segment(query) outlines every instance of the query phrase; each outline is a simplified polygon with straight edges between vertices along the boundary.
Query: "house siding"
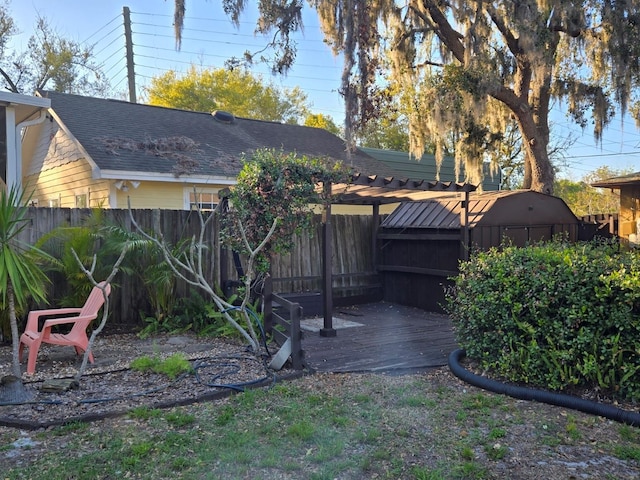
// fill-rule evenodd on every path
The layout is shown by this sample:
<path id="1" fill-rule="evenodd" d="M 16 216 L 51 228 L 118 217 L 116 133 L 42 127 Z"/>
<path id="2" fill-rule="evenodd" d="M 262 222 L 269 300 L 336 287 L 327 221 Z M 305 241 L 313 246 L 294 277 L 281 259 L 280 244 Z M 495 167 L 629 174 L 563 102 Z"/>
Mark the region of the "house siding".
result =
<path id="1" fill-rule="evenodd" d="M 68 164 L 80 161 L 84 159 L 83 153 L 78 149 L 76 144 L 70 136 L 54 122 L 45 122 L 40 130 L 36 146 L 30 167 L 26 172 L 27 176 L 42 171 L 59 168 Z"/>
<path id="2" fill-rule="evenodd" d="M 620 196 L 619 236 L 628 239 L 631 234 L 636 234 L 636 240 L 639 233 L 638 228 L 640 224 L 640 217 L 637 212 L 640 211 L 640 185 L 634 185 L 630 185 L 621 187 Z"/>
<path id="3" fill-rule="evenodd" d="M 165 182 L 148 182 L 142 181 L 137 189 L 129 188 L 127 192 L 114 189 L 116 192 L 115 198 L 116 204 L 115 208 L 128 208 L 128 199 L 130 199 L 132 209 L 161 209 L 180 210 L 185 209 L 184 193 L 185 185 L 181 184 Z"/>
<path id="4" fill-rule="evenodd" d="M 65 208 L 74 208 L 78 206 L 76 200 L 78 196 L 85 195 L 88 207 L 96 207 L 109 208 L 109 185 L 106 180 L 93 180 L 90 165 L 85 161 L 76 161 L 60 166 L 46 170 L 36 175 L 31 175 L 25 178 L 26 189 L 35 186 L 32 198 L 37 201 L 37 205 L 42 207 L 55 206 Z M 51 201 L 56 203 L 52 205 Z"/>
<path id="5" fill-rule="evenodd" d="M 78 197 L 84 196 L 87 207 L 108 207 L 109 193 L 109 184 L 104 180 L 93 178 L 91 166 L 73 140 L 54 122 L 45 122 L 33 130 L 37 135 L 29 150 L 25 152 L 30 161 L 24 165 L 24 172 L 23 183 L 27 191 L 32 194 L 32 199 L 38 206 L 45 207 L 53 206 L 71 208 L 80 206 L 77 202 Z"/>

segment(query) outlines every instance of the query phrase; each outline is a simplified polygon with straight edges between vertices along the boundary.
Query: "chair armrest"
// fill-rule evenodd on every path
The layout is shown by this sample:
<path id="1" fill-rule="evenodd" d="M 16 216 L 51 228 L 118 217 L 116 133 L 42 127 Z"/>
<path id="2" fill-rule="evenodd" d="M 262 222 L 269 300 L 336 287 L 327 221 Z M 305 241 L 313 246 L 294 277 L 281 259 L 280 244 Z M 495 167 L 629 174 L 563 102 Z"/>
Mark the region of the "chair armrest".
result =
<path id="1" fill-rule="evenodd" d="M 29 312 L 25 330 L 28 331 L 38 332 L 38 322 L 40 318 L 44 316 L 61 315 L 69 315 L 74 314 L 76 315 L 80 313 L 82 309 L 80 308 L 59 308 L 61 309 L 56 309 L 34 310 Z"/>
<path id="2" fill-rule="evenodd" d="M 70 324 L 85 320 L 92 320 L 96 318 L 96 315 L 85 315 L 83 316 L 66 317 L 60 318 L 50 319 L 46 320 L 44 324 L 43 329 L 49 329 L 53 326 L 58 325 Z"/>
<path id="3" fill-rule="evenodd" d="M 78 322 L 85 321 L 87 325 L 97 316 L 93 315 L 82 315 L 84 316 L 79 316 L 58 318 L 46 320 L 44 323 L 41 333 L 42 340 L 46 342 L 50 336 L 52 327 L 57 325 L 74 324 Z"/>

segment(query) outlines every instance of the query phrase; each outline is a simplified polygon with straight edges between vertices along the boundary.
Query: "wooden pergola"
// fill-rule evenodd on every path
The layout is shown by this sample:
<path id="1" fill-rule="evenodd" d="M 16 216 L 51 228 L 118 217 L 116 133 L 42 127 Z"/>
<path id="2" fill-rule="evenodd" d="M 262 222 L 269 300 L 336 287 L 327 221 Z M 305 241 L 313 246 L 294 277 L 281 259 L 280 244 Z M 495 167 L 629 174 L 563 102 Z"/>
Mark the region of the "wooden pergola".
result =
<path id="1" fill-rule="evenodd" d="M 463 206 L 461 216 L 461 224 L 463 228 L 463 240 L 467 245 L 469 236 L 468 223 L 468 207 L 469 193 L 476 190 L 476 186 L 466 183 L 446 182 L 406 179 L 373 175 L 352 174 L 349 183 L 332 184 L 328 182 L 318 187 L 323 189 L 325 196 L 331 195 L 335 204 L 371 205 L 373 209 L 373 225 L 379 225 L 379 205 L 409 201 L 425 200 L 443 194 L 459 193 L 464 194 Z M 333 327 L 332 261 L 333 248 L 332 239 L 331 204 L 327 202 L 322 215 L 322 290 L 323 312 L 323 327 L 319 332 L 321 336 L 328 337 L 336 336 L 336 331 Z M 375 254 L 375 234 L 372 238 L 374 246 L 372 250 Z"/>

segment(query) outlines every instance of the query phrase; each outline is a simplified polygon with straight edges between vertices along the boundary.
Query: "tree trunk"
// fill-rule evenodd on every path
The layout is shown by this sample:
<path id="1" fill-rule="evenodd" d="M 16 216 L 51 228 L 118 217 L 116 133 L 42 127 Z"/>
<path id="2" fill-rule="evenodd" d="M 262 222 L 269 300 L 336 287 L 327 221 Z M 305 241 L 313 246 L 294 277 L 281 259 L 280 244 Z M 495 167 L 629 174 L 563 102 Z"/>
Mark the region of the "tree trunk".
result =
<path id="1" fill-rule="evenodd" d="M 531 115 L 525 113 L 517 115 L 518 121 L 522 135 L 525 152 L 525 169 L 524 188 L 528 188 L 538 192 L 544 193 L 549 195 L 553 194 L 554 176 L 554 171 L 549 158 L 547 150 L 548 142 L 548 136 L 539 130 Z"/>

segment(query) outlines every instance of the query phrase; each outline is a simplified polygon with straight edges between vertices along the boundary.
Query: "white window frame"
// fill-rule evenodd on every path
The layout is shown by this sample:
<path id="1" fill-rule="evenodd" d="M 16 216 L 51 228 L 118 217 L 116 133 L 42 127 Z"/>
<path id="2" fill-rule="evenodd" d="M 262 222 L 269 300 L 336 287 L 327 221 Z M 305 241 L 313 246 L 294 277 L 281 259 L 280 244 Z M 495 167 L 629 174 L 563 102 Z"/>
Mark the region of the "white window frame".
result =
<path id="1" fill-rule="evenodd" d="M 199 204 L 202 211 L 213 211 L 219 202 L 219 188 L 196 188 L 195 191 L 193 187 L 185 187 L 184 194 L 184 208 L 187 210 L 191 210 L 196 209 L 196 202 L 193 196 L 194 194 L 204 196 L 203 200 L 197 202 Z"/>
<path id="2" fill-rule="evenodd" d="M 89 207 L 88 202 L 89 201 L 87 193 L 81 193 L 79 194 L 75 194 L 75 208 L 87 208 Z M 84 203 L 84 205 L 80 205 L 80 203 L 83 203 Z M 81 202 L 81 198 L 82 199 L 84 200 Z"/>

